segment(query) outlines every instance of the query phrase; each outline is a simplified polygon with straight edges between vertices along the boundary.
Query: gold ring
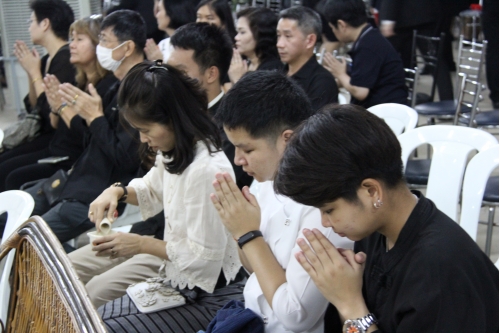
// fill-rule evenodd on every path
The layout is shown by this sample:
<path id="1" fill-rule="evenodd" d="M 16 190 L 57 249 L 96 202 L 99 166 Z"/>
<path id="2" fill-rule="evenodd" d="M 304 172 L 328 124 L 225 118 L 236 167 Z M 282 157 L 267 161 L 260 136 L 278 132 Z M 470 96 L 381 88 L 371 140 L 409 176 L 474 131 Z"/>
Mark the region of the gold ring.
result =
<path id="1" fill-rule="evenodd" d="M 74 100 L 76 100 L 79 96 L 77 93 L 74 97 Z"/>
<path id="2" fill-rule="evenodd" d="M 93 215 L 95 213 L 91 211 L 90 213 L 89 211 L 89 215 Z"/>

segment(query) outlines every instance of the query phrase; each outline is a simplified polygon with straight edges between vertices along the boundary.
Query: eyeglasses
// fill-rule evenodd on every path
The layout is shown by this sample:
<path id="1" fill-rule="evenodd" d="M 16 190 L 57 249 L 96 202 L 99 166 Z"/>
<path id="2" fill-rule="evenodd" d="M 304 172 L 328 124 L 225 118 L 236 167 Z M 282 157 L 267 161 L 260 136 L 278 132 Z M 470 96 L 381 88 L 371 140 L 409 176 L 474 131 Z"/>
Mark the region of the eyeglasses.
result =
<path id="1" fill-rule="evenodd" d="M 105 39 L 105 37 L 101 34 L 99 34 L 98 37 L 99 41 L 104 44 L 106 44 L 116 42 L 121 42 L 118 40 L 112 41 Z"/>

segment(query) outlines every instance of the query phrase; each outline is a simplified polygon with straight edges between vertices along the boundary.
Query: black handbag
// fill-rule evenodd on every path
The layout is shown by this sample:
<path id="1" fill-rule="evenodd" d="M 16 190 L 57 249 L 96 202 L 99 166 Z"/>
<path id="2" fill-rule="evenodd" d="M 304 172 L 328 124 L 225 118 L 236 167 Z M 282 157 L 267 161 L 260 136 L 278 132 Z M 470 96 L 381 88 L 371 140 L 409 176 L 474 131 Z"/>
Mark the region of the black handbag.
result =
<path id="1" fill-rule="evenodd" d="M 60 197 L 68 178 L 68 173 L 60 168 L 56 173 L 49 178 L 44 180 L 42 185 L 38 192 L 44 194 L 50 206 L 58 202 Z"/>
<path id="2" fill-rule="evenodd" d="M 4 130 L 4 136 L 3 140 L 1 144 L 2 148 L 11 149 L 20 145 L 27 142 L 31 141 L 39 135 L 41 131 L 41 115 L 40 117 L 37 107 L 31 113 L 27 114 L 25 118 L 16 122 Z"/>

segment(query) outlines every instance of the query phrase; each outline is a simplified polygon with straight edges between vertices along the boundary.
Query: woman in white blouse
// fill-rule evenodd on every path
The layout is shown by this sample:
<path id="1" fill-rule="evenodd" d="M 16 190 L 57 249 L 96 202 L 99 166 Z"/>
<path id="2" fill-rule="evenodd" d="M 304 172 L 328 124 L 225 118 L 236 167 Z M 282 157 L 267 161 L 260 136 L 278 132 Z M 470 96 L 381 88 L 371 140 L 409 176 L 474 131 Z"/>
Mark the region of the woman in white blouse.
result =
<path id="1" fill-rule="evenodd" d="M 217 127 L 210 119 L 206 110 L 206 97 L 195 82 L 168 65 L 140 63 L 127 74 L 121 85 L 118 98 L 121 117 L 139 132 L 141 142 L 148 145 L 147 158 L 156 155 L 156 164 L 143 178 L 135 179 L 126 186 L 115 184 L 108 188 L 90 205 L 89 216 L 98 229 L 106 211 L 110 220 L 119 200 L 139 206 L 144 220 L 164 210 L 165 218 L 165 231 L 163 240 L 127 233 L 118 233 L 95 240 L 93 249 L 97 255 L 113 258 L 133 256 L 139 254 L 150 254 L 165 260 L 159 274 L 172 286 L 189 292 L 191 303 L 170 312 L 166 310 L 160 312 L 160 321 L 141 329 L 136 326 L 152 320 L 150 316 L 139 312 L 127 296 L 109 303 L 100 309 L 109 332 L 120 331 L 127 325 L 132 325 L 124 331 L 133 332 L 136 328 L 142 332 L 192 332 L 205 327 L 223 302 L 219 294 L 216 301 L 206 301 L 220 290 L 231 297 L 224 299 L 241 299 L 241 288 L 233 288 L 228 294 L 226 285 L 234 279 L 240 268 L 236 244 L 222 223 L 209 198 L 212 187 L 211 183 L 216 173 L 223 171 L 233 174 L 231 165 L 220 147 Z M 172 322 L 178 323 L 182 329 L 170 326 Z M 127 265 L 127 260 L 119 265 Z"/>

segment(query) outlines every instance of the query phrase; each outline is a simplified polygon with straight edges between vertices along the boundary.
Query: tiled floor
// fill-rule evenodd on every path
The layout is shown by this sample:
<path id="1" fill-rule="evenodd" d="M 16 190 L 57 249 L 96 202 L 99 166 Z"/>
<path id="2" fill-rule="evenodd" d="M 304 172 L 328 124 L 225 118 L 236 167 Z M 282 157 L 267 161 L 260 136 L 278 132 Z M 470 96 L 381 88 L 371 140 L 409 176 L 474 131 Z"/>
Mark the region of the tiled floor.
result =
<path id="1" fill-rule="evenodd" d="M 4 108 L 0 110 L 0 129 L 4 129 L 17 120 L 17 113 L 14 108 L 12 98 L 13 93 L 8 88 L 4 91 L 5 103 Z M 499 231 L 496 225 L 494 229 L 492 241 L 491 257 L 492 261 L 497 262 L 499 255 Z M 484 250 L 484 246 L 486 237 L 486 226 L 480 223 L 479 227 L 477 241 L 478 245 Z M 479 104 L 482 110 L 487 110 L 491 108 L 491 104 L 488 98 L 488 91 L 484 91 L 485 100 Z M 420 86 L 424 87 L 429 86 L 431 82 L 430 76 L 421 76 Z M 488 214 L 487 208 L 482 208 L 480 219 L 482 221 L 486 221 Z M 495 223 L 498 225 L 499 217 L 498 208 L 495 215 Z M 498 138 L 498 129 L 491 132 Z M 419 124 L 425 124 L 425 119 L 420 119 Z M 426 154 L 425 148 L 422 147 L 422 154 Z M 85 237 L 80 237 L 83 242 L 86 237 L 86 234 Z"/>

